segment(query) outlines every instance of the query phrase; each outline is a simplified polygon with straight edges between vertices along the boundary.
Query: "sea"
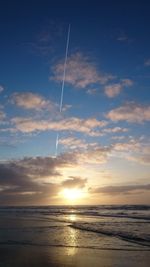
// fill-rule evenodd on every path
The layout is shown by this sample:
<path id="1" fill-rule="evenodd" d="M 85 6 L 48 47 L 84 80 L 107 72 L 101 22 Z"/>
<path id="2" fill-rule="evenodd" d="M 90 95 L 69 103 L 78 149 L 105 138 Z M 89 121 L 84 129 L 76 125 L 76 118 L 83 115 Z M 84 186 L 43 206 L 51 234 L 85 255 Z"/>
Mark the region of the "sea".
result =
<path id="1" fill-rule="evenodd" d="M 79 248 L 83 248 L 105 250 L 141 251 L 150 251 L 150 206 L 146 205 L 98 205 L 94 206 L 49 206 L 9 207 L 0 207 L 0 246 L 21 246 L 60 247 L 73 248 L 71 249 Z"/>

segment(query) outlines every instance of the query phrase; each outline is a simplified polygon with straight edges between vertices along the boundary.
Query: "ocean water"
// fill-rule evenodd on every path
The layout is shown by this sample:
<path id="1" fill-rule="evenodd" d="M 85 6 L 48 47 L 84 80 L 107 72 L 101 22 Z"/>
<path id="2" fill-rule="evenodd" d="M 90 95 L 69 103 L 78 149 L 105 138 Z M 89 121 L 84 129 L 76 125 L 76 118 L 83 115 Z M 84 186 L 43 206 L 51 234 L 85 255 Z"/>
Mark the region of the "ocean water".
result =
<path id="1" fill-rule="evenodd" d="M 16 245 L 50 247 L 63 247 L 75 249 L 78 248 L 86 248 L 104 250 L 144 251 L 150 251 L 150 206 L 138 205 L 124 205 L 119 206 L 109 205 L 103 205 L 99 206 L 66 206 L 18 207 L 0 207 L 0 246 L 11 246 Z"/>

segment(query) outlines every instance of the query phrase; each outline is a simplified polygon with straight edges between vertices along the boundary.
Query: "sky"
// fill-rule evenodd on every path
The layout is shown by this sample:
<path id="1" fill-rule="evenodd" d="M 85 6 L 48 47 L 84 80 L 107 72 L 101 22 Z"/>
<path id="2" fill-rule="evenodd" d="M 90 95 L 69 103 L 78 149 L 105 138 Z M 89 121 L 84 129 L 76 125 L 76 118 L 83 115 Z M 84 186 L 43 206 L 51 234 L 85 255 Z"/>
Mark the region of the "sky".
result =
<path id="1" fill-rule="evenodd" d="M 129 204 L 150 204 L 150 142 L 149 138 L 150 126 L 150 29 L 150 3 L 146 1 L 95 1 L 36 1 L 23 1 L 1 1 L 0 8 L 0 157 L 0 205 L 70 205 Z M 60 105 L 68 29 L 70 24 L 70 35 L 66 66 L 66 72 L 61 113 Z"/>

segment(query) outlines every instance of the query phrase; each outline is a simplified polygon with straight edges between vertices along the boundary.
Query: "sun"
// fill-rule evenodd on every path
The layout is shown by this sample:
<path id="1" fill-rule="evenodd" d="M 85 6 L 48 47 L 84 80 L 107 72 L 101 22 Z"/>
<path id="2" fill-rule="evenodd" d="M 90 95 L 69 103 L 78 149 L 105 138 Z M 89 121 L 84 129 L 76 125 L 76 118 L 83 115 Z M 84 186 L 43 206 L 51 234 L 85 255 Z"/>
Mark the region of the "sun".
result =
<path id="1" fill-rule="evenodd" d="M 82 189 L 73 188 L 69 189 L 71 188 L 67 188 L 63 190 L 63 197 L 68 200 L 73 201 L 77 200 L 81 198 L 83 194 L 81 190 Z"/>

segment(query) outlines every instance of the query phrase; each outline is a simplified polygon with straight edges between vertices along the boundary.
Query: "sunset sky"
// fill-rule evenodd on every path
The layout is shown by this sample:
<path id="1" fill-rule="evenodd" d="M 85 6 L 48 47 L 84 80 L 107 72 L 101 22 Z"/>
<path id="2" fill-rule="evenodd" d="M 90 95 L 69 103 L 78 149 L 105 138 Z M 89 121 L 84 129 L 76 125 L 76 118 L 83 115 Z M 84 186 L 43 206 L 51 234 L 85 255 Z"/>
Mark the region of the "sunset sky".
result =
<path id="1" fill-rule="evenodd" d="M 79 1 L 2 1 L 0 5 L 0 154 L 0 205 L 38 205 L 73 204 L 150 204 L 150 142 L 149 138 L 150 126 L 150 13 L 150 3 L 145 1 Z M 59 107 L 68 27 L 71 23 L 70 39 L 67 63 L 62 113 L 59 112 Z M 58 152 L 56 157 L 55 150 L 57 133 L 59 133 Z"/>

